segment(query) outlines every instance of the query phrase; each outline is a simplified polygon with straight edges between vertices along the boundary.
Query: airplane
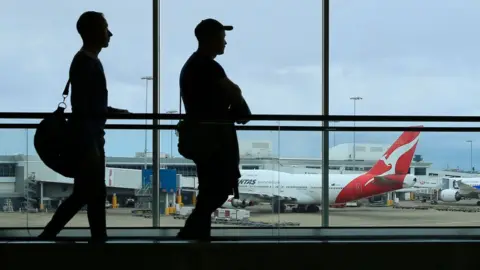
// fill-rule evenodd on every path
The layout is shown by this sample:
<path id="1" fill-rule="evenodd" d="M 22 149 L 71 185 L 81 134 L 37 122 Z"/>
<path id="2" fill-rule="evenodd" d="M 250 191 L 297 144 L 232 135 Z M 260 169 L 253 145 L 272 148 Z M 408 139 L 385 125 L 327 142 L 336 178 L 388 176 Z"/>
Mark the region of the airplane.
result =
<path id="1" fill-rule="evenodd" d="M 441 190 L 439 196 L 439 200 L 446 202 L 457 202 L 463 199 L 469 198 L 480 199 L 480 178 L 476 177 L 470 178 L 454 178 L 452 184 L 452 188 L 445 189 Z M 477 201 L 477 206 L 480 206 L 480 201 Z M 436 201 L 431 202 L 436 204 Z"/>
<path id="2" fill-rule="evenodd" d="M 405 188 L 413 187 L 417 180 L 414 175 L 409 174 L 409 170 L 419 139 L 420 131 L 403 132 L 400 136 L 368 172 L 359 175 L 351 174 L 329 174 L 329 204 L 341 204 Z M 271 203 L 274 213 L 284 213 L 287 205 L 296 205 L 295 212 L 318 212 L 322 199 L 322 174 L 294 174 L 270 170 L 241 170 L 242 176 L 239 180 L 239 199 L 235 199 L 231 195 L 221 207 L 228 208 L 244 208 L 262 203 Z"/>

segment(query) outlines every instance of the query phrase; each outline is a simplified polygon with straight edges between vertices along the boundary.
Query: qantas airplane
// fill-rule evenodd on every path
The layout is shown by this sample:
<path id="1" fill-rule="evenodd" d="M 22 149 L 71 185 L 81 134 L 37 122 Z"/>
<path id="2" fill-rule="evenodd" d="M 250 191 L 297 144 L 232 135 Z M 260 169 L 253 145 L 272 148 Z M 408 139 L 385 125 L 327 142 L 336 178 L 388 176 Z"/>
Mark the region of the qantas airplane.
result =
<path id="1" fill-rule="evenodd" d="M 338 204 L 369 197 L 404 188 L 413 187 L 417 179 L 408 172 L 418 143 L 420 131 L 404 132 L 368 172 L 360 175 L 350 174 L 329 174 L 329 204 Z M 284 213 L 287 205 L 297 205 L 296 212 L 318 212 L 322 197 L 322 178 L 321 174 L 314 175 L 310 174 L 294 174 L 269 170 L 242 170 L 242 176 L 239 180 L 239 187 L 240 199 L 234 199 L 231 195 L 222 207 L 227 208 L 243 208 L 261 203 L 271 202 L 274 213 Z"/>

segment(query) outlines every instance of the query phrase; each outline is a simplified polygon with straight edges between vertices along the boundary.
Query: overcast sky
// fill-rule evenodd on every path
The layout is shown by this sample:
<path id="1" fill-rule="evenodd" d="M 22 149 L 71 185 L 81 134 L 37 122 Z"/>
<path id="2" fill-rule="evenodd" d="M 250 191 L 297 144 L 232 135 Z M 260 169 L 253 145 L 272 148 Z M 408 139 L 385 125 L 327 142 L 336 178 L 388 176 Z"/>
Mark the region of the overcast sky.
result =
<path id="1" fill-rule="evenodd" d="M 475 0 L 388 0 L 336 0 L 331 3 L 330 43 L 330 114 L 354 114 L 352 96 L 362 96 L 362 100 L 357 102 L 356 113 L 366 115 L 480 115 L 480 103 L 478 99 L 480 66 L 479 37 L 477 31 L 480 19 L 480 2 Z M 234 31 L 228 33 L 226 54 L 217 59 L 225 68 L 229 77 L 240 85 L 253 113 L 268 114 L 321 114 L 321 64 L 321 1 L 313 0 L 293 1 L 289 0 L 235 1 L 209 0 L 161 0 L 161 111 L 178 109 L 178 74 L 183 63 L 196 48 L 193 29 L 201 19 L 212 17 L 235 27 Z M 2 0 L 0 12 L 0 25 L 2 36 L 0 47 L 1 90 L 0 111 L 20 111 L 43 112 L 52 111 L 60 100 L 72 55 L 82 46 L 74 24 L 81 13 L 88 9 L 104 12 L 114 35 L 108 48 L 99 55 L 107 73 L 110 105 L 141 113 L 145 112 L 145 83 L 139 78 L 152 74 L 152 20 L 151 1 L 102 0 L 66 1 L 57 0 L 27 1 Z M 474 139 L 474 161 L 480 161 L 480 137 L 476 134 L 432 134 L 422 133 L 417 152 L 439 167 L 468 167 L 470 158 L 467 139 Z M 281 156 L 299 156 L 320 157 L 320 134 L 303 132 L 241 132 L 241 139 L 273 140 L 277 156 L 279 143 Z M 107 151 L 109 155 L 131 156 L 144 148 L 144 131 L 108 131 Z M 18 130 L 0 131 L 0 153 L 27 152 L 25 132 Z M 399 132 L 377 134 L 357 133 L 357 142 L 393 143 Z M 162 152 L 170 152 L 170 132 L 162 132 Z M 336 134 L 336 143 L 352 142 L 352 133 Z M 152 111 L 151 86 L 148 91 L 148 112 Z M 174 137 L 173 148 L 175 152 L 176 142 Z"/>

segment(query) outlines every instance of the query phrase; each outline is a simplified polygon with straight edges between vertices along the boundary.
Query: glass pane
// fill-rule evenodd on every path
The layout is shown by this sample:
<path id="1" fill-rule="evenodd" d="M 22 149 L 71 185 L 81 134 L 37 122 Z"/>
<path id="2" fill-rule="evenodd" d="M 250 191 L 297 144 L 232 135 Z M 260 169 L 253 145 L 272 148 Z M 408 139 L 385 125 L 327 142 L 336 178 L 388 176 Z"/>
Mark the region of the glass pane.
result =
<path id="1" fill-rule="evenodd" d="M 225 54 L 214 59 L 223 66 L 229 78 L 239 85 L 254 114 L 322 114 L 322 97 L 321 93 L 322 70 L 321 66 L 322 60 L 321 44 L 322 28 L 322 1 L 304 0 L 300 2 L 284 0 L 249 1 L 189 0 L 187 1 L 160 1 L 161 58 L 160 63 L 162 75 L 160 79 L 161 91 L 161 112 L 179 111 L 179 76 L 181 68 L 198 46 L 193 30 L 202 19 L 214 18 L 226 25 L 234 25 L 234 30 L 227 33 Z"/>
<path id="2" fill-rule="evenodd" d="M 32 149 L 32 144 L 27 144 L 28 136 L 28 130 L 12 129 L 8 130 L 4 129 L 0 129 L 0 203 L 2 207 L 0 210 L 0 227 L 27 227 L 29 223 L 32 226 L 38 226 L 30 219 L 28 214 L 21 210 L 28 199 L 27 187 L 23 183 L 23 179 L 27 177 L 25 173 L 26 160 L 28 159 L 28 154 Z"/>
<path id="3" fill-rule="evenodd" d="M 343 204 L 344 208 L 330 210 L 330 226 L 404 226 L 479 226 L 475 213 L 479 211 L 478 194 L 480 183 L 476 142 L 480 141 L 480 137 L 474 132 L 420 132 L 416 131 L 376 132 L 330 132 L 330 139 L 336 143 L 331 145 L 329 158 L 331 167 L 335 164 L 340 168 L 330 177 L 330 184 L 339 183 L 339 191 L 333 195 L 336 202 Z M 385 126 L 398 127 L 419 126 L 418 123 L 357 123 L 357 126 Z M 450 124 L 447 126 L 479 126 L 475 123 Z M 442 124 L 428 123 L 424 127 L 442 126 Z M 347 126 L 352 124 L 342 123 L 336 123 L 336 126 Z"/>
<path id="4" fill-rule="evenodd" d="M 34 148 L 33 143 L 34 130 L 1 130 L 0 136 L 2 143 L 0 147 L 0 202 L 3 206 L 0 227 L 44 227 L 50 220 L 56 209 L 73 191 L 73 179 L 63 177 L 46 167 L 39 158 Z M 107 189 L 107 197 L 105 203 L 108 227 L 152 227 L 152 220 L 147 218 L 152 213 L 149 209 L 152 199 L 151 190 L 145 189 L 145 181 L 142 177 L 142 169 L 146 166 L 151 169 L 151 153 L 147 153 L 147 159 L 144 158 L 144 136 L 148 133 L 148 142 L 151 146 L 151 131 L 147 132 L 139 130 L 108 130 L 106 137 L 106 151 L 107 159 L 106 163 L 105 182 Z M 66 227 L 89 227 L 85 205 L 79 213 L 68 223 Z"/>
<path id="5" fill-rule="evenodd" d="M 460 1 L 442 0 L 427 0 L 423 1 L 407 0 L 366 0 L 362 1 L 331 1 L 330 30 L 330 114 L 390 115 L 478 115 L 478 103 L 474 97 L 478 92 L 478 71 L 479 67 L 478 36 L 471 34 L 477 30 L 478 13 L 480 2 L 473 0 Z M 353 97 L 361 97 L 355 111 Z"/>
<path id="6" fill-rule="evenodd" d="M 280 131 L 283 126 L 298 126 L 303 123 L 270 122 L 271 131 L 251 131 L 247 130 L 237 131 L 238 135 L 240 159 L 239 199 L 233 198 L 233 191 L 228 194 L 223 194 L 219 191 L 209 197 L 217 196 L 222 200 L 219 204 L 217 209 L 212 215 L 213 226 L 216 235 L 222 235 L 221 228 L 236 227 L 304 227 L 321 226 L 320 206 L 321 202 L 321 131 Z M 221 160 L 212 161 L 214 171 L 199 180 L 196 165 L 178 153 L 178 137 L 174 135 L 171 142 L 170 131 L 162 131 L 162 149 L 173 149 L 172 155 L 161 153 L 164 157 L 161 162 L 165 177 L 161 181 L 168 179 L 168 170 L 173 170 L 172 175 L 179 175 L 179 189 L 176 195 L 169 193 L 170 187 L 166 187 L 161 196 L 165 201 L 164 206 L 168 207 L 171 203 L 174 209 L 169 209 L 176 214 L 161 216 L 161 226 L 170 227 L 182 227 L 194 208 L 197 204 L 197 195 L 209 191 L 198 191 L 199 181 L 205 185 L 215 182 L 213 190 L 229 179 L 224 178 L 214 179 L 222 176 L 222 167 Z M 275 229 L 269 233 L 276 233 Z M 309 123 L 302 124 L 313 126 Z M 229 229 L 228 235 L 232 235 Z"/>
<path id="7" fill-rule="evenodd" d="M 144 76 L 151 75 L 152 61 L 152 19 L 151 2 L 136 3 L 132 2 L 119 3 L 109 0 L 99 2 L 95 1 L 77 2 L 67 4 L 61 1 L 54 0 L 47 3 L 32 3 L 27 10 L 21 2 L 6 2 L 0 11 L 0 22 L 4 25 L 15 25 L 15 30 L 4 32 L 4 38 L 13 41 L 14 46 L 5 48 L 9 53 L 0 53 L 1 63 L 10 63 L 0 67 L 6 75 L 0 82 L 0 88 L 7 89 L 10 94 L 0 100 L 1 111 L 52 112 L 62 99 L 61 95 L 68 78 L 68 71 L 73 57 L 82 46 L 82 41 L 76 28 L 77 21 L 82 13 L 88 10 L 95 10 L 103 13 L 113 34 L 108 47 L 103 49 L 99 56 L 106 74 L 109 93 L 109 106 L 127 109 L 132 112 L 151 112 L 151 89 L 146 92 Z M 1 130 L 0 135 L 1 141 L 0 145 L 1 153 L 8 163 L 10 160 L 16 164 L 14 191 L 1 195 L 2 203 L 4 198 L 12 198 L 12 205 L 15 212 L 24 206 L 33 209 L 26 215 L 22 214 L 22 223 L 17 226 L 44 226 L 50 219 L 60 199 L 72 192 L 72 180 L 61 177 L 48 170 L 39 160 L 33 148 L 33 140 L 34 130 L 27 131 L 15 130 Z M 109 186 L 106 207 L 112 207 L 114 193 L 119 208 L 108 209 L 108 226 L 151 226 L 151 221 L 131 217 L 131 211 L 138 201 L 126 200 L 130 195 L 136 198 L 141 187 L 141 172 L 131 172 L 124 168 L 122 159 L 118 160 L 115 155 L 133 159 L 137 151 L 143 153 L 151 148 L 151 134 L 148 140 L 149 144 L 144 146 L 145 131 L 128 131 L 113 130 L 107 132 L 107 154 L 115 156 L 107 159 L 106 181 Z M 86 215 L 81 213 L 67 226 L 88 226 Z M 2 123 L 39 123 L 36 119 L 2 120 Z M 108 121 L 116 123 L 144 124 L 148 121 Z M 9 222 L 2 218 L 2 224 L 17 221 L 11 218 Z M 49 213 L 36 213 L 43 209 L 47 209 Z M 70 112 L 70 96 L 66 101 Z M 2 179 L 11 187 L 9 179 Z M 128 221 L 128 217 L 133 218 L 134 222 Z M 125 206 L 131 209 L 119 209 Z M 131 22 L 135 22 L 134 28 Z"/>
<path id="8" fill-rule="evenodd" d="M 77 20 L 82 13 L 88 10 L 103 12 L 113 34 L 108 47 L 103 49 L 99 56 L 106 72 L 109 95 L 109 102 L 111 106 L 128 109 L 133 112 L 145 112 L 145 90 L 144 83 L 140 78 L 147 75 L 151 75 L 152 63 L 152 20 L 151 1 L 126 1 L 120 2 L 111 0 L 97 1 L 91 0 L 66 2 L 59 0 L 51 0 L 47 2 L 31 2 L 25 9 L 25 2 L 13 1 L 4 1 L 0 10 L 0 24 L 15 26 L 4 28 L 2 32 L 3 40 L 10 40 L 0 52 L 0 68 L 4 75 L 0 83 L 0 88 L 9 93 L 8 97 L 0 98 L 0 111 L 15 112 L 52 112 L 62 99 L 61 95 L 67 81 L 70 64 L 73 57 L 82 45 L 82 41 L 76 29 Z M 148 99 L 151 104 L 151 93 Z"/>

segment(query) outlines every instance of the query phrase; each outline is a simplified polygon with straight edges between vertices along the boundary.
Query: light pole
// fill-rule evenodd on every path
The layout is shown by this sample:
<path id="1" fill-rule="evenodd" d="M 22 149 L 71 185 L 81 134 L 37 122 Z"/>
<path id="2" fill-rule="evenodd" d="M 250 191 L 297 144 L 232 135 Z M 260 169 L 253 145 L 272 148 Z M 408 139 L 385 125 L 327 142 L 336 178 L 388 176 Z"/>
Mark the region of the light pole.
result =
<path id="1" fill-rule="evenodd" d="M 333 134 L 333 147 L 335 147 L 336 143 L 336 132 L 334 129 Z M 341 122 L 339 121 L 333 121 L 333 126 L 335 129 L 335 123 Z"/>
<path id="2" fill-rule="evenodd" d="M 355 117 L 356 114 L 356 103 L 358 100 L 362 100 L 362 97 L 356 96 L 354 97 L 349 98 L 352 100 L 353 100 L 354 104 L 353 109 L 354 109 L 353 113 Z M 353 132 L 353 159 L 355 162 L 356 158 L 356 148 L 355 133 L 355 129 Z M 355 120 L 354 123 L 354 129 L 356 125 L 356 124 Z"/>
<path id="3" fill-rule="evenodd" d="M 471 169 L 473 173 L 473 142 L 474 141 L 470 140 L 465 141 L 470 144 L 470 171 Z"/>
<path id="4" fill-rule="evenodd" d="M 148 83 L 150 80 L 154 80 L 152 76 L 145 76 L 140 79 L 145 80 L 146 84 L 145 85 L 145 112 L 147 115 L 148 111 Z M 144 152 L 144 168 L 146 171 L 147 167 L 147 129 L 145 128 L 145 133 Z M 145 126 L 147 125 L 147 120 L 145 117 Z"/>
<path id="5" fill-rule="evenodd" d="M 170 132 L 170 158 L 173 158 L 173 129 L 171 129 Z M 165 113 L 170 114 L 176 114 L 179 112 L 175 110 L 170 110 Z M 173 121 L 171 118 L 170 123 L 172 125 L 173 125 Z"/>

